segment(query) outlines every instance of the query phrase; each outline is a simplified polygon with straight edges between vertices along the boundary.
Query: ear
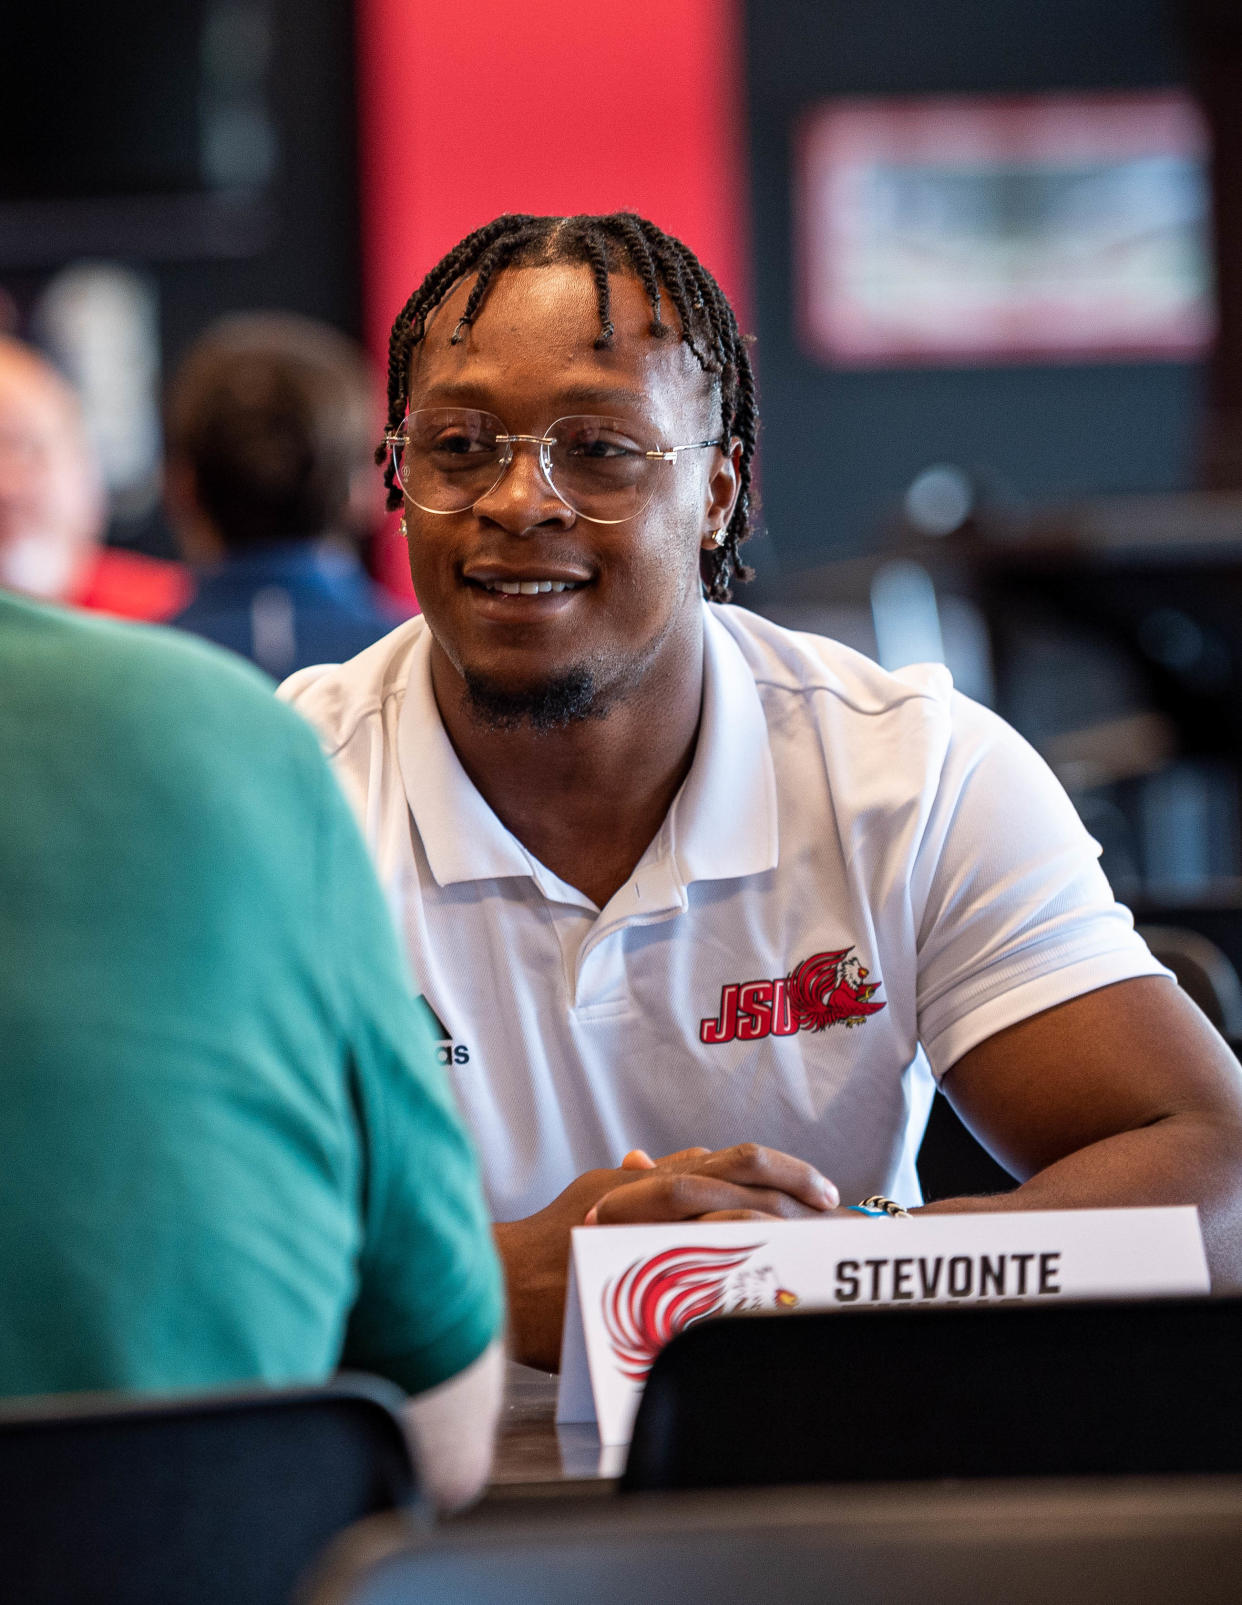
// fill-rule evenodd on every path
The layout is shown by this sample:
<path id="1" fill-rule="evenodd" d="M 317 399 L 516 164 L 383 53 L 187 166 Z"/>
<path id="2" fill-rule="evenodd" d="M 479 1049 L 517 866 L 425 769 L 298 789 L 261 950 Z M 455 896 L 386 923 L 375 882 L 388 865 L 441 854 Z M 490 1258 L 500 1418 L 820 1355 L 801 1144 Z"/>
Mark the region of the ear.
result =
<path id="1" fill-rule="evenodd" d="M 165 463 L 163 481 L 163 498 L 166 515 L 176 537 L 181 554 L 187 561 L 194 563 L 211 563 L 219 560 L 224 551 L 224 547 L 198 500 L 196 478 L 191 464 L 180 458 L 171 458 Z"/>
<path id="2" fill-rule="evenodd" d="M 193 470 L 183 458 L 169 456 L 165 460 L 163 469 L 162 486 L 165 510 L 170 519 L 175 519 L 185 514 L 188 509 L 196 504 L 196 485 Z"/>
<path id="3" fill-rule="evenodd" d="M 348 495 L 342 518 L 345 533 L 355 539 L 363 539 L 378 529 L 385 518 L 382 484 L 373 464 L 368 461 L 355 468 L 350 474 Z"/>
<path id="4" fill-rule="evenodd" d="M 701 550 L 712 551 L 720 545 L 734 510 L 740 489 L 740 467 L 743 447 L 740 440 L 735 438 L 729 441 L 727 447 L 718 447 L 708 483 L 708 498 L 704 513 L 704 524 L 700 542 Z"/>

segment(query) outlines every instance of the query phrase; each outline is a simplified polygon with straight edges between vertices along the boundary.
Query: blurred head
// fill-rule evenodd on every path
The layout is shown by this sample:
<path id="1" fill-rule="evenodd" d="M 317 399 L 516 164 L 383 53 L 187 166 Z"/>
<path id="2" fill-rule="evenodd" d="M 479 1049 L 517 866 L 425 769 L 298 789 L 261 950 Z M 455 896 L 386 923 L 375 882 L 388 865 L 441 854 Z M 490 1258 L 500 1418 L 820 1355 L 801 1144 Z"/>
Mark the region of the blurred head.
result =
<path id="1" fill-rule="evenodd" d="M 98 543 L 106 518 L 101 480 L 85 435 L 77 399 L 68 383 L 34 350 L 14 339 L 0 335 L 0 587 L 51 600 L 67 597 Z"/>
<path id="2" fill-rule="evenodd" d="M 230 316 L 212 325 L 193 345 L 171 382 L 166 415 L 169 509 L 191 556 L 200 557 L 354 531 L 366 486 L 374 421 L 369 372 L 362 352 L 343 335 L 327 326 L 289 314 L 262 313 Z"/>

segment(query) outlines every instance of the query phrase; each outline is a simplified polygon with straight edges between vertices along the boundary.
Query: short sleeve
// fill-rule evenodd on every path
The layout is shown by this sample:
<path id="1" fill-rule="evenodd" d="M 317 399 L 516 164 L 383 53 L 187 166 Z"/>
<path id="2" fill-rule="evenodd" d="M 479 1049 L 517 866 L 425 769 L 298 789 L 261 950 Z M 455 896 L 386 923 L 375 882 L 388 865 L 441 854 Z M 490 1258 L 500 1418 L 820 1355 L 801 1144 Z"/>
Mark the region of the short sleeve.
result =
<path id="1" fill-rule="evenodd" d="M 952 727 L 939 780 L 918 849 L 911 886 L 917 924 L 919 1033 L 937 1080 L 970 1049 L 1005 1027 L 1096 988 L 1141 975 L 1167 975 L 1135 931 L 1129 911 L 1117 902 L 1098 863 L 1099 847 L 1086 831 L 1059 782 L 1031 746 L 995 715 L 953 692 L 950 703 Z"/>
<path id="2" fill-rule="evenodd" d="M 343 797 L 325 767 L 324 776 L 330 791 L 323 922 L 328 961 L 335 966 L 363 1150 L 363 1238 L 356 1303 L 349 1323 L 342 1363 L 384 1374 L 412 1393 L 435 1386 L 471 1364 L 499 1332 L 502 1319 L 502 1284 L 475 1157 L 439 1066 L 426 1009 L 412 996 L 389 916 L 366 851 Z"/>

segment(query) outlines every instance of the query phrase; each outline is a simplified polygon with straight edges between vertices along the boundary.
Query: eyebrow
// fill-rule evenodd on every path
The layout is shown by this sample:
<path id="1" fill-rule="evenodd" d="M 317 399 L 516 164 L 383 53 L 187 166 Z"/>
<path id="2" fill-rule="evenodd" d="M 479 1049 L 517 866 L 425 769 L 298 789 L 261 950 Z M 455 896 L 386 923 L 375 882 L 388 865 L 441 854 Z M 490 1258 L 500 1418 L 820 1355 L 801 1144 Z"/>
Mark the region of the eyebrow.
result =
<path id="1" fill-rule="evenodd" d="M 624 388 L 570 387 L 556 392 L 556 400 L 549 404 L 557 407 L 564 405 L 604 408 L 613 407 L 641 410 L 649 405 L 649 398 L 643 391 Z M 417 406 L 425 407 L 430 403 L 469 405 L 479 409 L 481 396 L 485 393 L 479 386 L 468 383 L 449 382 L 432 386 L 418 396 Z M 480 410 L 492 410 L 489 405 Z"/>

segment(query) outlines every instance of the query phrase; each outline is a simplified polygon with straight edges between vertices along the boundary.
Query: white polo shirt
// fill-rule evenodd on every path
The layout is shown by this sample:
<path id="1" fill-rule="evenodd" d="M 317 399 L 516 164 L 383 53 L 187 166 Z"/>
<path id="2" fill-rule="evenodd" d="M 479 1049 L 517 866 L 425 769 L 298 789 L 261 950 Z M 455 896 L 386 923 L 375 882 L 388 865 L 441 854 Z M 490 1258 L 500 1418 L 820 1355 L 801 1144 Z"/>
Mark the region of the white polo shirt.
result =
<path id="1" fill-rule="evenodd" d="M 891 673 L 831 640 L 786 631 L 741 608 L 706 606 L 703 718 L 690 774 L 634 873 L 603 910 L 541 865 L 496 817 L 464 772 L 445 733 L 432 693 L 427 625 L 416 617 L 346 664 L 300 671 L 280 691 L 314 723 L 359 818 L 407 942 L 415 978 L 446 1032 L 441 1052 L 481 1156 L 491 1209 L 502 1220 L 539 1210 L 577 1175 L 640 1146 L 652 1153 L 753 1140 L 805 1157 L 837 1182 L 846 1201 L 880 1191 L 907 1202 L 919 1199 L 914 1163 L 936 1076 L 997 1030 L 1077 995 L 1132 976 L 1162 974 L 1097 866 L 1098 850 L 1043 760 L 999 718 L 955 692 L 944 668 L 927 665 Z"/>

